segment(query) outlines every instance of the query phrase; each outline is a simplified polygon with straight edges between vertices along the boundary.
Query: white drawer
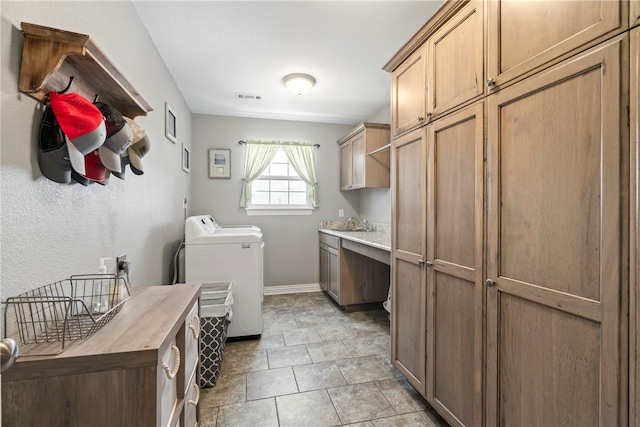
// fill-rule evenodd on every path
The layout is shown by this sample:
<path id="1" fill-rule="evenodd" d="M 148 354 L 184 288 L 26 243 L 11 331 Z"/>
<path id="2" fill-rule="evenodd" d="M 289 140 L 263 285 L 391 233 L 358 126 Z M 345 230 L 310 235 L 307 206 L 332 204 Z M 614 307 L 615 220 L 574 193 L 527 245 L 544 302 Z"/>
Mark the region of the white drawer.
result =
<path id="1" fill-rule="evenodd" d="M 180 351 L 174 338 L 164 351 L 160 360 L 158 368 L 158 391 L 160 404 L 158 409 L 160 422 L 159 425 L 166 426 L 170 423 L 177 406 L 178 395 L 177 378 L 181 361 Z"/>
<path id="2" fill-rule="evenodd" d="M 196 375 L 195 372 L 188 383 L 188 387 L 185 396 L 185 404 L 182 416 L 182 426 L 187 427 L 193 427 L 198 425 L 197 414 L 197 410 L 200 394 L 200 390 L 196 381 Z"/>
<path id="3" fill-rule="evenodd" d="M 193 375 L 199 360 L 199 347 L 200 325 L 200 319 L 198 315 L 199 303 L 196 301 L 186 318 L 185 323 L 185 352 L 184 359 L 185 369 L 184 371 L 185 379 L 184 383 L 188 388 L 189 380 Z M 189 391 L 185 388 L 185 395 Z"/>

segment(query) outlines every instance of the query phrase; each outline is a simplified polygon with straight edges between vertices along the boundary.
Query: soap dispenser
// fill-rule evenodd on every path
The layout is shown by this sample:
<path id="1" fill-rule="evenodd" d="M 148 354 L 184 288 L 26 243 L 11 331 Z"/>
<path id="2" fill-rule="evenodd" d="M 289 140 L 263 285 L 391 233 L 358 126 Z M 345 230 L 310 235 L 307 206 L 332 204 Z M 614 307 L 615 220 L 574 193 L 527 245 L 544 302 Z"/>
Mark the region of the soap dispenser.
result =
<path id="1" fill-rule="evenodd" d="M 99 278 L 94 286 L 93 304 L 93 308 L 94 312 L 99 313 L 106 313 L 109 308 L 109 294 L 110 292 L 109 279 L 105 278 Z M 105 264 L 105 260 L 109 260 L 112 258 L 99 258 L 100 262 L 98 269 L 98 274 L 102 275 L 106 275 L 107 271 L 107 268 Z"/>
<path id="2" fill-rule="evenodd" d="M 107 273 L 107 269 L 105 263 L 106 260 L 110 260 L 112 258 L 99 258 L 100 262 L 100 264 L 98 268 L 98 274 L 105 274 Z"/>

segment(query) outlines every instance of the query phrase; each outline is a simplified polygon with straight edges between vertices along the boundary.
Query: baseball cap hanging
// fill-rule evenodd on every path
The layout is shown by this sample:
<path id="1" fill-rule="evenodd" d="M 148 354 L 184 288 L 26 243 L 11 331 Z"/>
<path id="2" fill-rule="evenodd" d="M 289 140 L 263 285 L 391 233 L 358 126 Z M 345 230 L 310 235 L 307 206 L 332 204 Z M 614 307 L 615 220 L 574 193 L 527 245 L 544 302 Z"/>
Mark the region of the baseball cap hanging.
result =
<path id="1" fill-rule="evenodd" d="M 60 94 L 52 91 L 49 95 L 49 101 L 57 121 L 67 140 L 67 148 L 72 167 L 80 174 L 86 176 L 84 156 L 96 150 L 106 141 L 106 128 L 103 115 L 97 107 L 77 93 L 70 93 Z"/>
<path id="2" fill-rule="evenodd" d="M 116 109 L 108 105 L 97 101 L 96 105 L 105 118 L 106 134 L 106 139 L 103 145 L 99 149 L 100 159 L 106 168 L 110 170 L 118 173 L 122 172 L 122 165 L 121 154 L 125 152 L 132 142 L 133 138 L 133 131 L 120 112 Z"/>
<path id="3" fill-rule="evenodd" d="M 46 178 L 59 183 L 67 183 L 71 182 L 71 172 L 72 170 L 68 154 L 65 137 L 60 128 L 55 118 L 53 111 L 50 107 L 46 107 L 42 119 L 39 131 L 39 147 L 37 157 L 39 166 L 42 173 Z"/>
<path id="4" fill-rule="evenodd" d="M 128 156 L 131 169 L 134 174 L 138 175 L 142 175 L 144 172 L 142 164 L 142 159 L 150 150 L 150 141 L 144 129 L 134 121 L 126 117 L 124 119 L 128 122 L 132 129 L 134 134 L 133 141 L 128 150 Z"/>
<path id="5" fill-rule="evenodd" d="M 107 170 L 100 158 L 98 150 L 97 149 L 85 156 L 83 156 L 83 164 L 84 172 L 78 171 L 83 177 L 95 182 L 104 183 L 107 177 Z"/>

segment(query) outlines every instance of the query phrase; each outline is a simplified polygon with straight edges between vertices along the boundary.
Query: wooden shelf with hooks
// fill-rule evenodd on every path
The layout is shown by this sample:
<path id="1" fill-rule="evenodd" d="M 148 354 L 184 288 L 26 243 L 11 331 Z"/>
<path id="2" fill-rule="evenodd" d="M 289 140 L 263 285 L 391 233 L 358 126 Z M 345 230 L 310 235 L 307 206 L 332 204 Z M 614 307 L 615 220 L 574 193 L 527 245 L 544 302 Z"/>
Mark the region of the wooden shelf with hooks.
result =
<path id="1" fill-rule="evenodd" d="M 100 101 L 110 105 L 128 117 L 145 116 L 152 108 L 88 35 L 22 22 L 21 25 L 24 37 L 19 83 L 19 91 L 28 95 L 37 100 L 44 102 L 49 92 L 62 91 L 73 76 L 73 82 L 70 90 L 80 94 L 91 100 L 98 96 Z"/>

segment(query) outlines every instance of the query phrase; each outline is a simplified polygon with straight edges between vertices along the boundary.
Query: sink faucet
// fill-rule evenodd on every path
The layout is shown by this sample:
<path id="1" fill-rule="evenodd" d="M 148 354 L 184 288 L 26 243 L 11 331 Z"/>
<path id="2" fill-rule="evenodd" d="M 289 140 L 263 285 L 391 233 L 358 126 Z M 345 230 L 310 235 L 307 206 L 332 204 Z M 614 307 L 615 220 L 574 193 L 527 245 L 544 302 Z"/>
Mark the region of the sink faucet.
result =
<path id="1" fill-rule="evenodd" d="M 355 217 L 350 217 L 347 222 L 347 224 L 354 222 L 360 227 L 364 229 L 366 231 L 370 231 L 370 223 L 365 219 L 360 220 L 359 218 Z"/>

